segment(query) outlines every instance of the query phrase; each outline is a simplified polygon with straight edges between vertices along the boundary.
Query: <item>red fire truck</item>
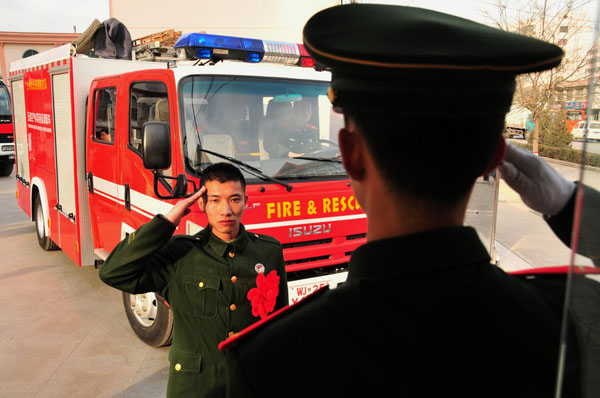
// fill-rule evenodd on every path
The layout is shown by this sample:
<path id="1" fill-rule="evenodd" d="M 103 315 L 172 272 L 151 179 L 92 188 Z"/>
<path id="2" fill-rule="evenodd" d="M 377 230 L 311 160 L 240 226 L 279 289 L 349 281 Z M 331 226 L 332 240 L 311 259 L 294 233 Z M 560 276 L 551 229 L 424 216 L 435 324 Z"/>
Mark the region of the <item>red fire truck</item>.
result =
<path id="1" fill-rule="evenodd" d="M 12 174 L 15 156 L 14 147 L 14 132 L 13 127 L 9 92 L 4 82 L 0 81 L 0 176 L 7 176 Z"/>
<path id="2" fill-rule="evenodd" d="M 290 302 L 295 302 L 324 284 L 335 285 L 345 280 L 350 253 L 365 241 L 366 217 L 356 201 L 338 155 L 337 134 L 344 120 L 332 110 L 327 94 L 331 73 L 313 69 L 314 62 L 301 58 L 303 50 L 300 45 L 193 33 L 179 39 L 170 62 L 150 62 L 93 58 L 77 55 L 69 44 L 12 63 L 10 67 L 17 162 L 17 198 L 19 205 L 35 223 L 40 246 L 46 250 L 61 248 L 78 266 L 102 263 L 117 243 L 157 213 L 166 213 L 180 197 L 191 194 L 198 185 L 201 171 L 211 163 L 225 161 L 238 165 L 247 179 L 248 202 L 243 221 L 248 230 L 271 235 L 282 242 L 288 275 Z M 159 296 L 151 292 L 139 296 L 122 295 L 130 324 L 141 339 L 152 345 L 168 344 L 171 331 L 171 312 Z M 192 234 L 206 226 L 206 216 L 199 211 L 191 211 L 175 233 Z M 280 151 L 281 139 L 292 129 L 305 131 L 303 142 L 289 138 L 303 156 L 292 158 Z"/>

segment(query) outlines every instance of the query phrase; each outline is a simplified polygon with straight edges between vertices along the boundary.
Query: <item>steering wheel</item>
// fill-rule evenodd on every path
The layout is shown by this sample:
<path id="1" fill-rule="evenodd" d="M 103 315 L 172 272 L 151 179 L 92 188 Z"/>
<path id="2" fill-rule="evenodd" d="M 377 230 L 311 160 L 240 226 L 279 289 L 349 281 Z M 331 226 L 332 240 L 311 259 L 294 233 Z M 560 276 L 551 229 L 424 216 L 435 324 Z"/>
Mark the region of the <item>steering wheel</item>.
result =
<path id="1" fill-rule="evenodd" d="M 333 149 L 334 147 L 339 148 L 339 144 L 331 140 L 324 139 L 320 139 L 318 140 L 319 144 L 326 144 L 328 147 L 323 149 Z"/>

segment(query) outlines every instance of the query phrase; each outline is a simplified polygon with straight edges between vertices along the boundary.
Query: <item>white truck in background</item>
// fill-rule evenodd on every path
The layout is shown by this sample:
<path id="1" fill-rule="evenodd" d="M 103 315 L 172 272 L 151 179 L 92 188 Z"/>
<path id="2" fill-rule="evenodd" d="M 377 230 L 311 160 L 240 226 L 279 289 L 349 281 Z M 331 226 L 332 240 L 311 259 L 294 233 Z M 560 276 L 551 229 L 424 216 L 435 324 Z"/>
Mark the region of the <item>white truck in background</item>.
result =
<path id="1" fill-rule="evenodd" d="M 506 131 L 508 138 L 511 138 L 515 136 L 521 136 L 525 139 L 527 139 L 528 135 L 533 129 L 532 113 L 527 109 L 517 104 L 513 104 L 507 114 L 505 119 Z"/>

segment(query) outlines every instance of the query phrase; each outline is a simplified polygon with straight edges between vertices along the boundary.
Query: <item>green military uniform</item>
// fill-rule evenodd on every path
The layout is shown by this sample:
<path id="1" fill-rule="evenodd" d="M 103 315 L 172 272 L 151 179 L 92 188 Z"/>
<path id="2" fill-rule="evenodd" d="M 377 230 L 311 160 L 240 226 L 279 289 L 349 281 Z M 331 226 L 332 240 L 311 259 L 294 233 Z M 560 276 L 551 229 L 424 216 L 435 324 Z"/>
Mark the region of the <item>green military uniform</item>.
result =
<path id="1" fill-rule="evenodd" d="M 246 297 L 249 290 L 256 286 L 257 264 L 262 264 L 265 276 L 274 269 L 280 277 L 279 292 L 275 308 L 280 308 L 288 304 L 287 285 L 281 244 L 272 237 L 246 232 L 242 224 L 237 240 L 227 243 L 213 235 L 209 227 L 192 236 L 183 235 L 171 236 L 176 228 L 164 217 L 156 217 L 124 240 L 115 248 L 100 270 L 100 278 L 110 286 L 132 294 L 160 291 L 172 307 L 174 319 L 173 341 L 169 357 L 170 364 L 167 397 L 213 397 L 224 396 L 225 375 L 223 371 L 224 355 L 218 349 L 217 344 L 231 334 L 239 331 L 258 320 L 252 314 L 251 302 Z"/>

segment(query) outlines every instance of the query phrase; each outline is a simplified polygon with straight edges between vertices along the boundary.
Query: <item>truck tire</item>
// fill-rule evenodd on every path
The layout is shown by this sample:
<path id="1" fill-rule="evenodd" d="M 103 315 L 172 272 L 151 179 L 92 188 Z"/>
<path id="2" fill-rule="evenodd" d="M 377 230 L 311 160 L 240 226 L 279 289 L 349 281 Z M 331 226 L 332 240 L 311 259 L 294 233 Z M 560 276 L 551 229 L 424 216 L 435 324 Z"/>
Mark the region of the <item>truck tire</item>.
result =
<path id="1" fill-rule="evenodd" d="M 35 211 L 34 215 L 38 240 L 38 242 L 41 248 L 46 251 L 52 251 L 60 249 L 57 244 L 53 242 L 51 238 L 46 235 L 44 223 L 45 223 L 45 219 L 41 202 L 39 196 L 37 196 L 35 202 Z"/>
<path id="2" fill-rule="evenodd" d="M 158 347 L 170 345 L 172 340 L 173 320 L 173 314 L 169 307 L 153 293 L 149 293 L 134 295 L 124 292 L 122 293 L 124 308 L 130 325 L 137 336 L 145 343 L 154 347 Z"/>
<path id="3" fill-rule="evenodd" d="M 1 162 L 0 165 L 0 176 L 8 176 L 12 173 L 14 166 L 14 164 L 10 162 Z"/>

